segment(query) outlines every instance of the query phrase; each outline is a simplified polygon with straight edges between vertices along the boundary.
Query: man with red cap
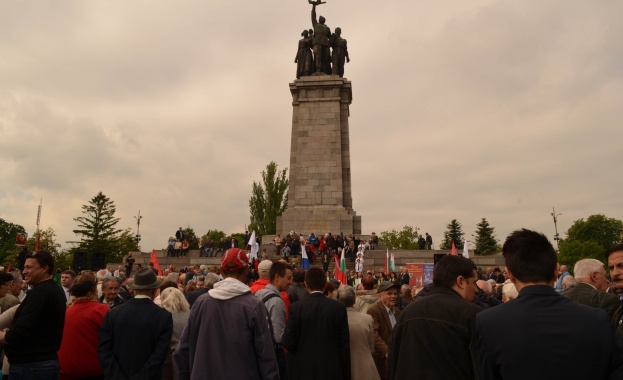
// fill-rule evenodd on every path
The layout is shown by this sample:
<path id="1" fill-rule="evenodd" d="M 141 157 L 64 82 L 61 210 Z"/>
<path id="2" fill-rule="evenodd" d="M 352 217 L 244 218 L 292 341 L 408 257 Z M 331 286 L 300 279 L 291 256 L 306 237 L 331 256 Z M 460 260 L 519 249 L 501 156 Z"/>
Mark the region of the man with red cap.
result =
<path id="1" fill-rule="evenodd" d="M 173 356 L 179 380 L 217 378 L 277 380 L 279 375 L 273 339 L 270 329 L 267 309 L 261 300 L 252 295 L 249 287 L 244 283 L 249 269 L 249 261 L 245 251 L 232 247 L 223 254 L 220 271 L 225 280 L 216 283 L 213 288 L 194 303 L 187 325 L 183 332 Z"/>

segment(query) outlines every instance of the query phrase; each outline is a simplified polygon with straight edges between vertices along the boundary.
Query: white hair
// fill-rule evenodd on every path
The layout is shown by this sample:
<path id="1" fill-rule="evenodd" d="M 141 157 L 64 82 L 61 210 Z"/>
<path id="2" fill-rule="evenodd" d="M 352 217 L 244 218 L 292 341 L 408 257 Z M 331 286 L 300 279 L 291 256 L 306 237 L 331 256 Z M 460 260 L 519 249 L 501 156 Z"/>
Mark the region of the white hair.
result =
<path id="1" fill-rule="evenodd" d="M 477 282 L 477 286 L 484 291 L 487 296 L 491 295 L 493 291 L 492 285 L 487 281 L 485 280 L 478 280 Z"/>
<path id="2" fill-rule="evenodd" d="M 190 306 L 183 293 L 178 288 L 170 287 L 165 289 L 160 293 L 161 305 L 163 308 L 174 314 L 178 312 L 190 310 Z"/>
<path id="3" fill-rule="evenodd" d="M 573 276 L 569 275 L 568 275 L 564 277 L 562 281 L 563 290 L 565 290 L 573 288 L 577 285 L 577 281 Z"/>
<path id="4" fill-rule="evenodd" d="M 514 283 L 509 283 L 502 286 L 502 294 L 508 299 L 514 299 L 518 296 L 518 292 L 516 288 Z"/>
<path id="5" fill-rule="evenodd" d="M 604 265 L 601 261 L 594 259 L 589 258 L 580 260 L 575 264 L 574 271 L 574 276 L 577 278 L 588 278 L 592 273 L 596 272 L 600 272 L 604 269 Z"/>

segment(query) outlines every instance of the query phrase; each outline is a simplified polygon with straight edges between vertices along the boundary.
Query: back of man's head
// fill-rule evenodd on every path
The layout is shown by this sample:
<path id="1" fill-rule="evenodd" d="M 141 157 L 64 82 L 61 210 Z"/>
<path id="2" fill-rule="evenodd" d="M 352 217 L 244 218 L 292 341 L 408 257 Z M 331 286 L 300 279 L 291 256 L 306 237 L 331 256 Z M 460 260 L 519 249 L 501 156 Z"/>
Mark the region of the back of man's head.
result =
<path id="1" fill-rule="evenodd" d="M 557 276 L 556 270 L 557 262 L 556 252 L 546 236 L 540 233 L 526 229 L 513 231 L 507 238 L 503 247 L 503 255 L 505 259 L 507 267 L 515 278 L 519 281 L 525 283 L 552 283 Z"/>
<path id="2" fill-rule="evenodd" d="M 293 281 L 297 283 L 301 283 L 302 284 L 305 280 L 305 271 L 301 269 L 297 269 L 293 271 Z"/>
<path id="3" fill-rule="evenodd" d="M 456 284 L 458 276 L 462 276 L 466 279 L 473 277 L 477 266 L 469 259 L 462 256 L 446 255 L 434 266 L 433 275 L 433 282 L 436 287 L 452 288 Z"/>
<path id="4" fill-rule="evenodd" d="M 306 285 L 310 290 L 315 291 L 323 291 L 325 285 L 327 281 L 325 275 L 324 271 L 320 268 L 314 268 L 316 267 L 308 269 L 305 275 L 305 281 Z"/>
<path id="5" fill-rule="evenodd" d="M 277 274 L 281 277 L 285 277 L 287 269 L 292 269 L 292 268 L 289 264 L 279 261 L 277 261 L 271 265 L 269 272 L 269 278 L 270 282 L 274 281 Z"/>
<path id="6" fill-rule="evenodd" d="M 376 283 L 376 282 L 375 278 L 371 275 L 366 275 L 361 281 L 362 287 L 363 285 L 364 290 L 373 290 Z"/>
<path id="7" fill-rule="evenodd" d="M 574 275 L 576 279 L 582 282 L 586 282 L 586 278 L 590 279 L 590 277 L 593 273 L 603 271 L 604 264 L 598 260 L 589 258 L 580 260 L 575 264 L 574 269 Z"/>

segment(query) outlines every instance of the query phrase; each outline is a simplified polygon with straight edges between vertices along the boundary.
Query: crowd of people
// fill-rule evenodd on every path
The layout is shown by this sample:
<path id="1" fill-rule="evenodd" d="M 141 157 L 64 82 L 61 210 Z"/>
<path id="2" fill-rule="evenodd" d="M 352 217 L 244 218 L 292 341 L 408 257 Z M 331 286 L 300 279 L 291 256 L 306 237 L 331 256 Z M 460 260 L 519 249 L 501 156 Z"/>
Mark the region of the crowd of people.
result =
<path id="1" fill-rule="evenodd" d="M 346 285 L 332 278 L 320 266 L 302 270 L 282 258 L 272 261 L 264 251 L 259 260 L 249 259 L 245 250 L 231 247 L 224 252 L 219 266 L 194 265 L 178 270 L 170 265 L 161 277 L 153 267 L 137 269 L 133 277 L 125 278 L 125 271 L 103 269 L 97 272 L 65 270 L 56 276 L 53 256 L 44 250 L 27 255 L 22 272 L 0 272 L 0 338 L 5 356 L 3 372 L 10 379 L 201 379 L 407 379 L 623 379 L 623 309 L 620 296 L 623 292 L 623 244 L 606 251 L 609 275 L 601 262 L 592 258 L 577 261 L 572 275 L 557 263 L 556 252 L 544 235 L 523 228 L 510 234 L 502 248 L 507 267 L 481 269 L 464 256 L 446 255 L 433 268 L 433 283 L 424 287 L 409 288 L 409 274 L 404 266 L 397 273 L 349 272 Z"/>

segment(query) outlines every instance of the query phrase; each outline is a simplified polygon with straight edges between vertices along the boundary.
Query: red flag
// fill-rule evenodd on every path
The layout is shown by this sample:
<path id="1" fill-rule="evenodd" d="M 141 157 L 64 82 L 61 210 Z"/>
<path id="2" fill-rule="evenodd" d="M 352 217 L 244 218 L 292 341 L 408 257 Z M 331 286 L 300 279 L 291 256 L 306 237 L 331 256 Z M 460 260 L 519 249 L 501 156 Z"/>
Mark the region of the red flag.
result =
<path id="1" fill-rule="evenodd" d="M 334 272 L 334 278 L 338 280 L 344 284 L 346 284 L 346 273 L 342 272 L 342 271 L 340 267 L 340 260 L 338 260 L 337 254 L 334 254 L 335 267 Z"/>
<path id="2" fill-rule="evenodd" d="M 12 272 L 11 271 L 11 262 L 10 264 L 9 262 L 8 267 L 6 271 L 8 273 Z"/>
<path id="3" fill-rule="evenodd" d="M 388 272 L 388 265 L 389 255 L 388 250 L 387 248 L 386 255 L 386 256 L 384 264 L 384 274 L 387 274 Z"/>
<path id="4" fill-rule="evenodd" d="M 158 274 L 159 276 L 163 276 L 163 273 L 158 262 L 158 259 L 157 259 L 155 250 L 152 250 L 150 261 L 151 262 L 154 264 L 154 268 L 158 270 Z"/>
<path id="5" fill-rule="evenodd" d="M 454 241 L 452 241 L 451 255 L 456 255 L 454 256 L 458 255 L 457 249 L 454 243 Z"/>

